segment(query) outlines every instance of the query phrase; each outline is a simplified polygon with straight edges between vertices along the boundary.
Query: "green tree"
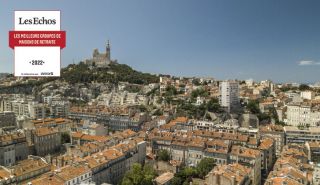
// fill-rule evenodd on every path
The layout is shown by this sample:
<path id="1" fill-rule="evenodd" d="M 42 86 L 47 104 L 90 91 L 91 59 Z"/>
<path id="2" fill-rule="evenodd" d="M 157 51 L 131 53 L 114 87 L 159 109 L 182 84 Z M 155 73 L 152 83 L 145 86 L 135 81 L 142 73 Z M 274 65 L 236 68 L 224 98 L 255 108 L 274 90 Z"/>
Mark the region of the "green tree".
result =
<path id="1" fill-rule="evenodd" d="M 67 133 L 65 132 L 61 134 L 61 142 L 62 144 L 66 143 L 70 143 L 71 142 L 70 135 Z"/>
<path id="2" fill-rule="evenodd" d="M 181 185 L 183 182 L 181 178 L 182 177 L 176 177 L 176 176 L 172 179 L 171 184 L 172 185 Z"/>
<path id="3" fill-rule="evenodd" d="M 247 103 L 247 108 L 251 113 L 255 114 L 259 114 L 260 112 L 259 105 L 258 101 L 256 101 L 250 100 L 248 104 Z"/>
<path id="4" fill-rule="evenodd" d="M 261 113 L 257 115 L 257 116 L 260 122 L 261 121 L 266 120 L 270 121 L 271 120 L 271 116 L 268 114 L 265 113 Z"/>
<path id="5" fill-rule="evenodd" d="M 299 87 L 300 92 L 301 91 L 310 90 L 310 87 L 306 84 L 301 84 Z"/>
<path id="6" fill-rule="evenodd" d="M 221 112 L 221 107 L 217 98 L 212 98 L 212 100 L 211 98 L 207 104 L 207 110 L 210 112 Z"/>
<path id="7" fill-rule="evenodd" d="M 209 92 L 206 90 L 202 88 L 198 88 L 200 89 L 193 90 L 191 94 L 191 101 L 194 102 L 195 102 L 195 101 L 198 96 L 203 97 L 207 97 L 209 96 Z"/>
<path id="8" fill-rule="evenodd" d="M 150 165 L 145 165 L 143 171 L 143 175 L 144 177 L 141 184 L 144 185 L 151 185 L 153 184 L 153 180 L 156 176 L 157 175 L 152 166 Z"/>
<path id="9" fill-rule="evenodd" d="M 159 109 L 156 109 L 153 114 L 155 116 L 159 116 L 163 115 L 163 111 Z"/>
<path id="10" fill-rule="evenodd" d="M 197 86 L 201 85 L 199 79 L 194 79 L 193 78 L 192 83 Z"/>
<path id="11" fill-rule="evenodd" d="M 215 163 L 213 158 L 203 158 L 197 166 L 197 172 L 199 177 L 202 178 L 203 178 L 214 168 L 215 164 Z"/>
<path id="12" fill-rule="evenodd" d="M 171 86 L 166 87 L 166 91 L 165 96 L 172 96 L 177 95 L 177 91 L 175 87 L 170 85 Z"/>
<path id="13" fill-rule="evenodd" d="M 157 174 L 156 173 L 153 169 L 152 166 L 146 165 L 143 167 L 138 163 L 134 163 L 131 170 L 127 172 L 122 180 L 121 185 L 151 185 L 153 184 L 152 180 L 155 178 Z"/>
<path id="14" fill-rule="evenodd" d="M 158 155 L 158 159 L 164 161 L 169 161 L 170 159 L 170 155 L 168 151 L 169 150 L 162 149 L 160 151 L 159 149 Z"/>

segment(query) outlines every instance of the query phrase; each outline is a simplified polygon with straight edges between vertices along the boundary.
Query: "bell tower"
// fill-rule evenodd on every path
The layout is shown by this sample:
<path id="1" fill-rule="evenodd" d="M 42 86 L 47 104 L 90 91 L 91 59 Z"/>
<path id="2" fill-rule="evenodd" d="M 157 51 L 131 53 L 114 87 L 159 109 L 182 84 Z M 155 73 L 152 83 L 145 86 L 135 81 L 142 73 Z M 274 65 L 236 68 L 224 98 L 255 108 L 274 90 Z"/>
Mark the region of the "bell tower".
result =
<path id="1" fill-rule="evenodd" d="M 108 40 L 106 48 L 106 57 L 110 62 L 111 60 L 111 54 L 110 41 Z"/>

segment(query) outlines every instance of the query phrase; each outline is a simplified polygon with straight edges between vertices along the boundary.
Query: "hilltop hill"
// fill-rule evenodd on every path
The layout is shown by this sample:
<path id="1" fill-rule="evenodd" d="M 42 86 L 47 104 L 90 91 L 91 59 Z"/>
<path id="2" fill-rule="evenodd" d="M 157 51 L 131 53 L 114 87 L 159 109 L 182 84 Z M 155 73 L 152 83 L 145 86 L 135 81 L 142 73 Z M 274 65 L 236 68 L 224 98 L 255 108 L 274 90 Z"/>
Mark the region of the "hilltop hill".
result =
<path id="1" fill-rule="evenodd" d="M 140 72 L 133 69 L 129 66 L 125 64 L 111 64 L 105 68 L 92 68 L 85 64 L 81 62 L 78 64 L 71 64 L 65 68 L 61 69 L 61 77 L 54 77 L 42 78 L 36 81 L 32 80 L 26 83 L 15 84 L 11 86 L 1 87 L 0 85 L 0 94 L 7 93 L 20 93 L 31 94 L 33 89 L 42 85 L 49 82 L 57 80 L 65 81 L 71 84 L 80 83 L 91 83 L 92 81 L 97 82 L 107 83 L 118 84 L 118 82 L 127 82 L 137 84 L 144 84 L 155 83 L 159 82 L 159 78 L 155 75 Z M 10 77 L 14 79 L 11 74 Z"/>
<path id="2" fill-rule="evenodd" d="M 61 77 L 64 80 L 70 83 L 83 83 L 95 81 L 96 82 L 111 82 L 109 83 L 127 82 L 137 84 L 143 84 L 156 83 L 160 80 L 156 75 L 152 75 L 148 73 L 139 72 L 133 69 L 129 66 L 125 64 L 111 64 L 106 68 L 92 68 L 81 62 L 76 65 L 72 64 L 62 70 Z"/>

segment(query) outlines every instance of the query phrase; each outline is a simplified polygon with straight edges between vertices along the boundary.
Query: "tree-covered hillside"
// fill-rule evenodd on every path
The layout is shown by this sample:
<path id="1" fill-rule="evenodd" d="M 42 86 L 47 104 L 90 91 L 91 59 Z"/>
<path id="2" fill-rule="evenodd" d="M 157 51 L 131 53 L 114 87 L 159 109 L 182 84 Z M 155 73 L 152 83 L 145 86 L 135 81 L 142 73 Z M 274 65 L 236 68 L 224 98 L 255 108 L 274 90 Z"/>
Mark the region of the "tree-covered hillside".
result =
<path id="1" fill-rule="evenodd" d="M 72 64 L 62 70 L 61 78 L 66 81 L 70 83 L 77 83 L 82 82 L 82 83 L 95 81 L 98 82 L 112 82 L 110 83 L 127 82 L 137 84 L 144 84 L 155 83 L 159 81 L 159 79 L 156 75 L 152 75 L 148 73 L 144 73 L 134 70 L 129 66 L 125 64 L 110 64 L 108 68 L 95 68 L 91 69 L 86 64 L 82 63 L 82 62 L 76 65 Z"/>

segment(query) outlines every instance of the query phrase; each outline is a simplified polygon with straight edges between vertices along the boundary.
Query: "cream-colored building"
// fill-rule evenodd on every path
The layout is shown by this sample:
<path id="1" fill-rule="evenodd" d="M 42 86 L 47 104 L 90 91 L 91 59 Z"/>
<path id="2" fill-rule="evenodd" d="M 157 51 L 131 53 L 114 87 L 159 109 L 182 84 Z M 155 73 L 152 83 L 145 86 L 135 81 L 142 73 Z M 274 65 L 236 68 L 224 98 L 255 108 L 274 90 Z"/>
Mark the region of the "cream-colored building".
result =
<path id="1" fill-rule="evenodd" d="M 0 174 L 1 172 L 0 184 L 4 185 L 11 184 L 25 184 L 31 179 L 39 176 L 50 171 L 50 165 L 46 162 L 44 158 L 39 157 L 35 156 L 28 156 L 28 159 L 21 161 L 16 165 L 11 167 L 8 167 L 0 166 Z"/>
<path id="2" fill-rule="evenodd" d="M 14 133 L 4 134 L 0 136 L 0 165 L 9 166 L 14 165 L 19 161 L 26 159 L 29 153 L 28 148 L 26 137 L 24 133 L 16 132 L 12 132 Z"/>
<path id="3" fill-rule="evenodd" d="M 287 124 L 293 126 L 316 126 L 320 125 L 320 107 L 318 106 L 312 106 L 311 104 L 303 103 L 292 103 L 287 105 Z"/>
<path id="4" fill-rule="evenodd" d="M 251 171 L 252 169 L 242 165 L 238 163 L 233 163 L 235 164 L 230 164 L 220 165 L 216 166 L 206 177 L 205 183 L 208 185 L 251 185 L 252 183 L 251 179 L 250 178 Z"/>
<path id="5" fill-rule="evenodd" d="M 32 140 L 35 147 L 36 155 L 43 156 L 50 154 L 53 154 L 59 151 L 61 147 L 61 133 L 56 129 L 44 127 L 40 127 L 42 128 L 36 128 L 36 129 L 32 131 Z"/>

